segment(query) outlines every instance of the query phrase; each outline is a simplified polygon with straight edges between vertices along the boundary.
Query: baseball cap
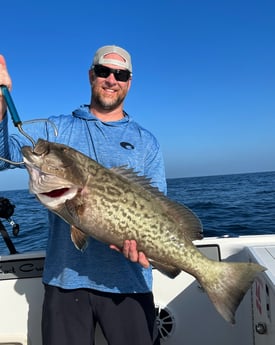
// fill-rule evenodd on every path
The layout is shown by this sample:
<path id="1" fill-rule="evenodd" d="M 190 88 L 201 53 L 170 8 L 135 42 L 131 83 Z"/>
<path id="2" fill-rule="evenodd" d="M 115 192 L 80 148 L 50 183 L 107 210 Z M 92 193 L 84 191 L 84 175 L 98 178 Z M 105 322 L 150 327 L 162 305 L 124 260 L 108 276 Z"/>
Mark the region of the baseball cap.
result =
<path id="1" fill-rule="evenodd" d="M 102 47 L 97 50 L 94 56 L 92 66 L 100 64 L 100 65 L 105 64 L 110 64 L 125 68 L 131 72 L 132 72 L 132 68 L 131 57 L 129 53 L 124 49 L 118 46 L 112 45 L 108 45 Z M 122 57 L 124 61 L 120 61 L 115 59 L 105 58 L 106 55 L 111 53 L 115 53 Z"/>

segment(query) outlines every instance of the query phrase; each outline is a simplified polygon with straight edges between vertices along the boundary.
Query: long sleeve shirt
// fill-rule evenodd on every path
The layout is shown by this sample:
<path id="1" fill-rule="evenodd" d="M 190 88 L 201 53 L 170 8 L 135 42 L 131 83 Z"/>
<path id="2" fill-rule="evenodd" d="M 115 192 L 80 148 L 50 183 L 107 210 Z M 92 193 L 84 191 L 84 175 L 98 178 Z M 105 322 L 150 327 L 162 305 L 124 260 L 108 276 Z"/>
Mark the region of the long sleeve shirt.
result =
<path id="1" fill-rule="evenodd" d="M 48 119 L 55 124 L 58 132 L 56 137 L 51 124 L 39 122 L 26 126 L 25 130 L 35 141 L 41 138 L 54 142 L 58 142 L 72 147 L 91 157 L 107 168 L 122 166 L 127 166 L 134 169 L 138 174 L 150 178 L 153 185 L 166 194 L 166 184 L 163 159 L 158 141 L 150 132 L 142 127 L 127 114 L 121 120 L 113 122 L 103 122 L 89 112 L 88 106 L 84 106 L 67 115 L 53 116 Z M 43 282 L 66 289 L 87 288 L 108 292 L 121 293 L 144 293 L 152 290 L 152 268 L 144 268 L 138 263 L 134 263 L 125 258 L 122 254 L 110 249 L 108 244 L 104 244 L 90 237 L 87 249 L 83 252 L 76 249 L 70 237 L 70 226 L 55 214 L 49 212 L 49 232 L 43 276 Z M 0 156 L 8 158 L 14 161 L 22 161 L 21 147 L 25 145 L 30 146 L 30 141 L 21 134 L 12 135 L 8 136 L 7 115 L 0 124 Z M 0 161 L 0 169 L 11 168 L 7 163 Z"/>

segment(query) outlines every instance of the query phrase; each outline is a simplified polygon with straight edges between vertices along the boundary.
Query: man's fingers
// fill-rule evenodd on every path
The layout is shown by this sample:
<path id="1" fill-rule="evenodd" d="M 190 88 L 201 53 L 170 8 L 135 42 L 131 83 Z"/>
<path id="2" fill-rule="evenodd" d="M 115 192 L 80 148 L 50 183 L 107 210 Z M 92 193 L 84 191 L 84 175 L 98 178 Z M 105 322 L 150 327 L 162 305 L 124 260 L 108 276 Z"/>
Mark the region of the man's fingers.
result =
<path id="1" fill-rule="evenodd" d="M 110 248 L 119 252 L 123 253 L 124 256 L 128 259 L 133 262 L 137 262 L 143 266 L 144 268 L 148 268 L 150 265 L 150 263 L 147 258 L 143 252 L 138 252 L 137 248 L 137 244 L 135 240 L 125 240 L 124 243 L 123 248 L 118 248 L 118 247 L 114 245 L 110 245 Z"/>
<path id="2" fill-rule="evenodd" d="M 139 258 L 138 256 L 138 262 L 145 268 L 149 268 L 150 264 L 150 263 L 147 258 L 143 252 L 139 252 L 138 254 Z"/>
<path id="3" fill-rule="evenodd" d="M 10 91 L 11 91 L 12 86 L 12 82 L 8 72 L 5 59 L 3 55 L 0 55 L 0 85 L 4 85 L 7 86 Z M 0 91 L 0 97 L 2 94 L 1 89 Z"/>
<path id="4" fill-rule="evenodd" d="M 4 67 L 6 68 L 6 63 L 5 59 L 3 55 L 0 55 L 0 64 Z"/>
<path id="5" fill-rule="evenodd" d="M 128 241 L 124 241 L 129 243 L 125 243 L 126 248 L 125 249 L 126 253 L 128 254 L 128 258 L 132 261 L 134 262 L 138 262 L 138 254 L 136 241 L 132 240 Z"/>
<path id="6" fill-rule="evenodd" d="M 110 245 L 109 247 L 114 250 L 118 252 L 121 252 L 121 248 L 120 250 L 117 246 L 113 245 Z"/>

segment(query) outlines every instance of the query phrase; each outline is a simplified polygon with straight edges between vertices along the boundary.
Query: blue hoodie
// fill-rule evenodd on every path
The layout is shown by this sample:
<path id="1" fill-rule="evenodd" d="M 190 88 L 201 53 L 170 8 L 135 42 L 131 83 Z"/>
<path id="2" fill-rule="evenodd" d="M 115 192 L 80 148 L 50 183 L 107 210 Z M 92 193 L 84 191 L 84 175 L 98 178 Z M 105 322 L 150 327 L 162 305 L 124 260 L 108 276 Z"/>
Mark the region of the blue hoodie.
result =
<path id="1" fill-rule="evenodd" d="M 62 143 L 72 147 L 91 157 L 107 168 L 128 165 L 140 174 L 151 178 L 152 184 L 166 194 L 166 184 L 163 160 L 159 145 L 156 139 L 152 134 L 137 123 L 126 112 L 123 120 L 112 122 L 103 122 L 90 113 L 88 106 L 83 106 L 69 115 L 52 116 L 48 119 L 57 126 L 58 135 L 55 136 L 52 126 L 47 123 L 39 122 L 23 127 L 26 131 L 35 141 L 39 138 L 43 138 L 49 141 Z M 89 245 L 84 252 L 77 250 L 71 240 L 70 233 L 70 226 L 53 213 L 49 212 L 49 232 L 43 276 L 43 282 L 66 289 L 89 288 L 106 292 L 123 293 L 144 293 L 152 290 L 152 274 L 151 267 L 146 269 L 137 263 L 132 263 L 121 254 L 109 248 L 109 246 L 89 237 Z M 0 156 L 17 161 L 22 161 L 20 147 L 31 144 L 22 134 L 8 136 L 7 115 L 0 124 Z M 0 169 L 13 168 L 6 163 L 0 161 Z"/>

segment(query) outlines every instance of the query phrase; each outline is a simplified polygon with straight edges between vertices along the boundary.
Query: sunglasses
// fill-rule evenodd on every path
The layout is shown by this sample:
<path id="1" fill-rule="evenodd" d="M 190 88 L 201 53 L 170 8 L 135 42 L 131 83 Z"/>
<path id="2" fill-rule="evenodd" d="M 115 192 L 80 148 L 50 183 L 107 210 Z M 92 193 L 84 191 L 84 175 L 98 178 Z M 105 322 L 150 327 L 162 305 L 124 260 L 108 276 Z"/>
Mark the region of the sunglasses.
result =
<path id="1" fill-rule="evenodd" d="M 131 72 L 128 70 L 113 69 L 102 65 L 95 65 L 93 68 L 94 72 L 97 77 L 106 78 L 112 73 L 117 81 L 125 82 L 128 81 L 131 76 Z"/>

